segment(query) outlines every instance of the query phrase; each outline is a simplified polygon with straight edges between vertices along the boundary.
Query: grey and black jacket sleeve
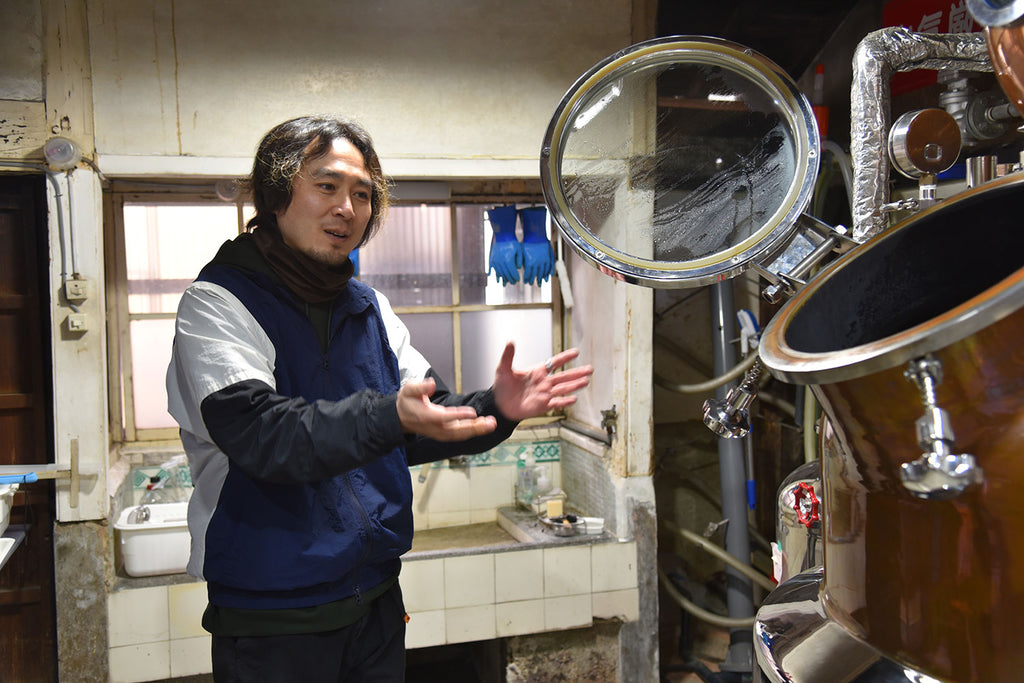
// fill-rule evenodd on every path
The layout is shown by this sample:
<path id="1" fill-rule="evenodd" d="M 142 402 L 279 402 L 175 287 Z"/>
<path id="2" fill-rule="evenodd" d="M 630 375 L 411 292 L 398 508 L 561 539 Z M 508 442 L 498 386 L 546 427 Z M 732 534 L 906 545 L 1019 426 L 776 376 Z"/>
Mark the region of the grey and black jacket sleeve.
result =
<path id="1" fill-rule="evenodd" d="M 428 374 L 435 379 L 438 388 L 431 401 L 445 406 L 466 405 L 474 407 L 479 415 L 494 415 L 499 423 L 497 429 L 489 434 L 458 442 L 441 442 L 423 437 L 403 435 L 397 414 L 395 394 L 386 396 L 365 390 L 339 401 L 306 401 L 300 398 L 289 398 L 274 392 L 271 387 L 258 380 L 245 380 L 209 395 L 201 404 L 202 417 L 212 440 L 238 466 L 255 478 L 279 481 L 313 481 L 327 478 L 364 465 L 404 444 L 409 466 L 455 456 L 481 452 L 494 447 L 510 435 L 517 424 L 499 415 L 491 389 L 463 395 L 452 394 L 431 369 Z M 306 457 L 295 457 L 296 452 L 304 453 Z"/>

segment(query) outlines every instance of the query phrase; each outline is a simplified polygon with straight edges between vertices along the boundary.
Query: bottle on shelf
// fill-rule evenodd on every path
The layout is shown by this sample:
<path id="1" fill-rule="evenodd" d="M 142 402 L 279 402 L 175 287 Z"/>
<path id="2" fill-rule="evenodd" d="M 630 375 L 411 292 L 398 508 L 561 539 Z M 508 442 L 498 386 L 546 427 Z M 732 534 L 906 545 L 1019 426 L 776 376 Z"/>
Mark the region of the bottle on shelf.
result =
<path id="1" fill-rule="evenodd" d="M 534 500 L 536 480 L 535 461 L 532 453 L 528 453 L 517 461 L 516 498 L 517 504 L 528 509 L 532 509 Z"/>
<path id="2" fill-rule="evenodd" d="M 151 477 L 145 493 L 144 493 L 139 505 L 147 505 L 178 502 L 178 498 L 172 490 L 166 486 L 167 480 L 155 475 Z"/>

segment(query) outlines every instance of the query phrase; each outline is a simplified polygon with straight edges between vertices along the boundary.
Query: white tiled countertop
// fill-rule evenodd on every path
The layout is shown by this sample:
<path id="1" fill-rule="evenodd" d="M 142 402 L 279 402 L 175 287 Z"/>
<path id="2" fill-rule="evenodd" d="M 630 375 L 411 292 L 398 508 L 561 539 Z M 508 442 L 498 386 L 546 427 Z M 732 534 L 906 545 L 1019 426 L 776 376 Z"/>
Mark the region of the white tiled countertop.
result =
<path id="1" fill-rule="evenodd" d="M 517 507 L 502 507 L 497 512 L 497 521 L 416 531 L 410 551 L 403 557 L 403 561 L 476 554 L 521 551 L 532 547 L 555 545 L 563 546 L 607 542 L 615 539 L 607 532 L 590 535 L 580 533 L 569 536 L 559 536 L 542 524 L 534 513 Z"/>
<path id="2" fill-rule="evenodd" d="M 502 508 L 497 515 L 501 522 L 419 531 L 412 550 L 404 556 L 400 583 L 409 617 L 406 642 L 409 649 L 590 626 L 595 618 L 635 621 L 639 615 L 635 541 L 620 541 L 609 533 L 560 537 L 542 525 L 533 513 L 515 508 Z M 515 537 L 501 528 L 514 524 Z"/>
<path id="3" fill-rule="evenodd" d="M 409 649 L 591 626 L 595 618 L 634 621 L 639 618 L 636 542 L 619 540 L 611 533 L 559 537 L 541 525 L 534 514 L 514 508 L 501 508 L 497 518 L 517 523 L 517 536 L 531 540 L 519 541 L 494 521 L 471 525 L 416 531 L 412 550 L 404 556 L 400 583 L 409 617 L 406 640 Z M 123 682 L 146 680 L 157 674 L 165 678 L 209 673 L 209 634 L 202 630 L 199 619 L 206 604 L 206 583 L 183 574 L 137 578 L 116 577 L 108 601 L 111 680 Z"/>

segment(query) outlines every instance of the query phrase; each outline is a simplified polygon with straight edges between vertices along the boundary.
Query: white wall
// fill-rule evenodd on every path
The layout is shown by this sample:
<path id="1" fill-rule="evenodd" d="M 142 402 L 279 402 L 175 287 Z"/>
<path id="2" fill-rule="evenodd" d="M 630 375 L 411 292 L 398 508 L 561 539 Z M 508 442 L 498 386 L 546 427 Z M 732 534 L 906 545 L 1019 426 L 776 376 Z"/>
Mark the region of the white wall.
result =
<path id="1" fill-rule="evenodd" d="M 41 142 L 56 133 L 72 137 L 107 176 L 185 175 L 244 175 L 250 170 L 252 154 L 263 132 L 286 118 L 307 113 L 340 113 L 361 121 L 375 138 L 387 174 L 396 178 L 537 177 L 541 143 L 552 114 L 571 84 L 598 60 L 644 36 L 633 15 L 647 4 L 630 0 L 525 0 L 513 3 L 490 0 L 445 0 L 430 3 L 405 0 L 348 1 L 202 0 L 11 0 L 14 21 L 0 25 L 4 54 L 24 54 L 0 81 L 0 133 L 18 132 L 0 136 L 0 159 L 41 160 Z M 90 331 L 80 336 L 65 335 L 61 328 L 71 309 L 57 297 L 53 302 L 57 462 L 67 463 L 72 439 L 77 441 L 83 469 L 91 474 L 78 509 L 70 509 L 61 488 L 59 516 L 63 521 L 104 518 L 107 504 L 102 476 L 107 459 L 104 273 L 101 187 L 95 174 L 84 164 L 71 175 L 75 205 L 69 213 L 80 252 L 79 274 L 94 283 L 95 296 L 85 303 Z M 577 322 L 602 326 L 602 333 L 586 341 L 585 361 L 616 369 L 615 380 L 605 374 L 583 420 L 596 424 L 600 410 L 629 401 L 624 385 L 631 370 L 626 356 L 630 348 L 626 298 L 617 295 L 610 336 L 607 320 L 582 314 Z M 606 296 L 614 283 L 600 282 L 575 291 L 579 310 L 608 311 Z M 51 280 L 56 290 L 62 266 L 55 212 L 51 210 Z M 38 70 L 41 87 L 31 86 Z"/>
<path id="2" fill-rule="evenodd" d="M 395 176 L 537 175 L 540 146 L 548 122 L 563 94 L 583 71 L 605 55 L 631 43 L 631 0 L 500 1 L 496 0 L 442 0 L 437 2 L 304 0 L 300 2 L 178 0 L 174 2 L 101 0 L 88 4 L 89 36 L 95 110 L 96 147 L 106 173 L 144 173 L 166 167 L 189 173 L 248 172 L 257 141 L 270 126 L 293 116 L 311 113 L 340 113 L 362 122 L 374 137 L 388 174 Z"/>
<path id="3" fill-rule="evenodd" d="M 249 173 L 253 151 L 264 132 L 285 118 L 310 113 L 339 113 L 360 120 L 374 136 L 386 173 L 397 179 L 537 177 L 542 138 L 558 103 L 577 77 L 606 55 L 652 35 L 653 0 L 362 0 L 173 0 L 4 0 L 0 34 L 0 172 L 8 171 L 2 161 L 40 162 L 42 142 L 57 133 L 74 139 L 104 174 L 110 178 L 171 175 L 240 176 Z M 66 238 L 73 224 L 79 275 L 93 283 L 93 294 L 81 307 L 88 317 L 88 332 L 69 336 L 62 328 L 71 309 L 59 295 L 51 300 L 57 462 L 65 466 L 76 443 L 85 477 L 77 507 L 71 508 L 67 484 L 58 484 L 58 518 L 63 522 L 105 519 L 110 503 L 107 487 L 108 450 L 105 280 L 102 187 L 96 170 L 86 164 L 59 178 L 60 196 L 48 185 L 51 287 L 57 292 L 64 261 L 56 205 L 67 208 Z M 648 474 L 650 453 L 650 292 L 610 280 L 583 265 L 570 337 L 602 374 L 580 407 L 581 420 L 594 423 L 611 403 L 620 411 L 620 437 L 612 449 L 615 475 Z M 75 634 L 61 636 L 61 660 L 81 655 Z M 80 605 L 58 599 L 58 617 L 79 618 Z M 650 477 L 637 479 L 641 499 L 650 495 Z"/>

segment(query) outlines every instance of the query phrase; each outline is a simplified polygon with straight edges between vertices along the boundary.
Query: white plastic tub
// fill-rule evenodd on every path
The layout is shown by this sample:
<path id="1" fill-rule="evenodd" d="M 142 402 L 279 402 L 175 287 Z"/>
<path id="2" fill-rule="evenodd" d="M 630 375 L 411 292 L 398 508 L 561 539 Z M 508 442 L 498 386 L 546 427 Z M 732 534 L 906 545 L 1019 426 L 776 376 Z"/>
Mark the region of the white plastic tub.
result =
<path id="1" fill-rule="evenodd" d="M 0 535 L 2 535 L 9 525 L 10 515 L 14 495 L 18 489 L 18 484 L 5 484 L 0 486 Z"/>
<path id="2" fill-rule="evenodd" d="M 126 574 L 134 577 L 181 573 L 185 572 L 190 550 L 190 539 L 187 527 L 187 502 L 148 504 L 150 513 L 147 522 L 129 523 L 129 515 L 140 506 L 133 506 L 123 510 L 114 526 L 119 536 L 120 549 Z"/>

